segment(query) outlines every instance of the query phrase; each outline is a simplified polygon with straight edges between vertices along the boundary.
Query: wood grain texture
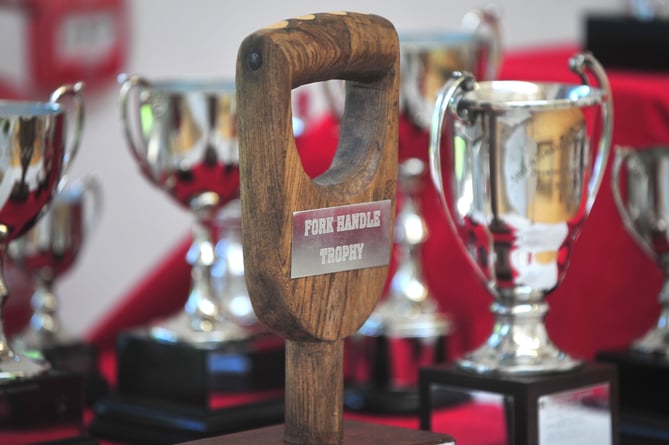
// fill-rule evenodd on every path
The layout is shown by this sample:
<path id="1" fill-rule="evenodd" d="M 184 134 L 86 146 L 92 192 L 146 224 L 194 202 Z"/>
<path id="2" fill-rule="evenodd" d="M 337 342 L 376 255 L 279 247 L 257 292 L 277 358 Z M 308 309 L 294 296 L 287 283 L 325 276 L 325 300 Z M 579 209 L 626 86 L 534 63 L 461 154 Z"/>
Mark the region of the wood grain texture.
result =
<path id="1" fill-rule="evenodd" d="M 244 40 L 238 54 L 236 79 L 238 110 L 243 240 L 245 271 L 249 291 L 258 319 L 287 339 L 285 441 L 296 444 L 340 444 L 343 439 L 342 419 L 343 405 L 343 338 L 355 333 L 373 310 L 383 289 L 389 267 L 385 266 L 290 279 L 293 212 L 390 199 L 394 210 L 397 175 L 399 48 L 396 31 L 390 22 L 378 16 L 349 13 L 312 15 L 284 21 L 254 33 Z M 347 79 L 346 103 L 338 147 L 330 169 L 313 181 L 304 171 L 296 148 L 292 130 L 291 89 L 306 83 L 334 78 Z M 392 245 L 392 217 L 390 223 L 389 252 Z"/>
<path id="2" fill-rule="evenodd" d="M 343 339 L 332 342 L 295 342 L 288 340 L 286 344 L 286 375 L 292 377 L 286 380 L 285 397 L 285 439 L 287 443 L 300 444 L 342 443 L 343 438 L 343 409 L 337 409 L 343 406 Z M 315 424 L 319 428 L 312 428 Z"/>
<path id="3" fill-rule="evenodd" d="M 395 200 L 397 168 L 398 65 L 399 61 L 398 39 L 392 24 L 377 15 L 349 14 L 319 14 L 303 19 L 292 19 L 254 33 L 243 41 L 238 54 L 236 82 L 238 99 L 241 192 L 245 271 L 254 308 L 259 318 L 269 327 L 290 339 L 331 341 L 354 334 L 375 307 L 387 276 L 387 266 L 294 279 L 290 279 L 292 214 L 296 211 L 389 199 Z M 347 78 L 346 105 L 338 148 L 330 169 L 312 181 L 302 167 L 292 134 L 291 90 L 299 85 L 332 78 Z"/>

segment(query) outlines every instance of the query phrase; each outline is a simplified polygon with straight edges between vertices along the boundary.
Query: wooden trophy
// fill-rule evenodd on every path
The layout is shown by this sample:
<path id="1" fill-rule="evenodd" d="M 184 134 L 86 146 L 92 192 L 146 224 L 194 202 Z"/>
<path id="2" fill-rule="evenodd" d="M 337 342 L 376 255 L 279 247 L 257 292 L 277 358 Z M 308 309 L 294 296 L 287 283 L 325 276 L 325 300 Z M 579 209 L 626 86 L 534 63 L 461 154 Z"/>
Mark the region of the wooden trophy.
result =
<path id="1" fill-rule="evenodd" d="M 392 239 L 397 172 L 399 46 L 394 26 L 382 17 L 353 13 L 312 14 L 281 22 L 246 37 L 238 53 L 237 74 L 243 242 L 246 279 L 256 314 L 266 325 L 286 339 L 286 375 L 285 424 L 202 440 L 197 444 L 227 444 L 274 443 L 311 444 L 369 443 L 436 444 L 455 443 L 448 435 L 343 420 L 343 339 L 355 333 L 374 308 L 386 282 Z M 291 90 L 303 84 L 336 78 L 347 80 L 345 109 L 337 152 L 328 171 L 313 180 L 304 171 L 295 144 L 291 123 Z"/>

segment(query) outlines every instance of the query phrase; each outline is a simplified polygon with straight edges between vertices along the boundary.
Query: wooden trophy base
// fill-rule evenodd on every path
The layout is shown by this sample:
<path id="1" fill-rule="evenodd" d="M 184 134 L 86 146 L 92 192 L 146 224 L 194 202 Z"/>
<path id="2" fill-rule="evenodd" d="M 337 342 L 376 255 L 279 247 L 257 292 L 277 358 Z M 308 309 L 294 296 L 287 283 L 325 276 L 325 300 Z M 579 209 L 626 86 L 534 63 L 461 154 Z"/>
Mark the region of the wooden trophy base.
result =
<path id="1" fill-rule="evenodd" d="M 422 368 L 420 372 L 420 395 L 421 399 L 420 422 L 421 429 L 430 431 L 432 418 L 431 389 L 433 384 L 473 391 L 479 391 L 501 395 L 506 412 L 508 443 L 522 445 L 578 443 L 618 445 L 618 388 L 616 367 L 608 364 L 587 363 L 582 367 L 572 371 L 536 376 L 513 376 L 493 374 L 479 374 L 462 370 L 455 365 Z M 486 427 L 483 419 L 481 427 Z"/>
<path id="2" fill-rule="evenodd" d="M 669 359 L 660 355 L 639 352 L 628 350 L 615 350 L 613 351 L 602 351 L 596 354 L 596 360 L 617 365 L 618 370 L 620 402 L 620 422 L 621 444 L 644 444 L 669 443 L 669 405 L 661 395 L 666 394 L 669 389 Z"/>
<path id="3" fill-rule="evenodd" d="M 446 434 L 415 430 L 391 426 L 348 420 L 344 420 L 344 436 L 343 445 L 385 444 L 390 445 L 455 445 L 455 440 L 450 436 Z M 284 438 L 284 424 L 268 427 L 222 436 L 209 438 L 187 443 L 182 445 L 217 445 L 221 444 L 232 445 L 255 445 L 259 444 L 270 445 L 286 445 Z"/>

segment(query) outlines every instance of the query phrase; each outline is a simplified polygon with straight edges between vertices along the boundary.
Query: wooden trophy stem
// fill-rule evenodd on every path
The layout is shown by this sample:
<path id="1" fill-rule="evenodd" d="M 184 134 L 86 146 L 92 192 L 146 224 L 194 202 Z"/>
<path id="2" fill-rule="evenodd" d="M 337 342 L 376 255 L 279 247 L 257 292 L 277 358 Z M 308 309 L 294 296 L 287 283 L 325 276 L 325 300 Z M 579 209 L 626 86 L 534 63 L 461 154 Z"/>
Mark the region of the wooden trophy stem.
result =
<path id="1" fill-rule="evenodd" d="M 285 441 L 292 444 L 317 445 L 341 444 L 343 440 L 343 339 L 330 342 L 305 342 L 286 340 L 285 436 Z"/>

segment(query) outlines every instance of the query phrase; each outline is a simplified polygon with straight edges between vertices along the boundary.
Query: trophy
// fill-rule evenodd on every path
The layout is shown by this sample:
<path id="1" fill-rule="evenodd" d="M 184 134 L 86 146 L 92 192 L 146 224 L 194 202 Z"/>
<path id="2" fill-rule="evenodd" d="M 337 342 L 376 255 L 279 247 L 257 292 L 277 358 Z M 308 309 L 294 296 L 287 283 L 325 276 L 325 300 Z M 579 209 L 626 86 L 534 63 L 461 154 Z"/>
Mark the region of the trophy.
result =
<path id="1" fill-rule="evenodd" d="M 493 332 L 482 346 L 459 359 L 456 366 L 421 370 L 421 390 L 428 386 L 423 380 L 505 394 L 513 424 L 510 429 L 514 443 L 552 443 L 557 438 L 568 444 L 573 437 L 593 439 L 589 443 L 612 443 L 616 434 L 616 392 L 615 367 L 586 363 L 571 357 L 553 344 L 543 323 L 548 307 L 545 299 L 562 281 L 566 272 L 571 248 L 594 203 L 608 156 L 612 130 L 611 92 L 605 72 L 591 54 L 583 53 L 570 58 L 569 66 L 582 80 L 583 84 L 569 84 L 511 81 L 478 81 L 469 73 L 456 73 L 443 87 L 437 99 L 431 129 L 430 162 L 433 181 L 465 254 L 494 297 L 491 308 L 494 318 Z M 560 413 L 564 406 L 585 406 L 592 397 L 599 397 L 610 412 L 582 413 L 564 425 Z M 588 85 L 589 73 L 597 80 L 598 88 Z M 587 420 L 603 415 L 605 421 L 593 423 Z M 422 426 L 429 422 L 422 415 Z"/>
<path id="2" fill-rule="evenodd" d="M 83 123 L 83 99 L 81 95 L 82 83 L 60 87 L 54 91 L 49 102 L 0 101 L 0 163 L 2 171 L 0 178 L 0 219 L 1 247 L 4 253 L 11 242 L 26 233 L 46 211 L 58 185 L 63 171 L 67 169 L 78 149 Z M 38 440 L 33 436 L 37 430 L 50 440 L 81 435 L 83 408 L 83 379 L 81 375 L 53 369 L 44 358 L 14 350 L 5 337 L 4 329 L 0 325 L 0 402 L 4 408 L 0 411 L 0 443 L 20 443 L 22 435 L 28 434 L 32 441 Z M 9 293 L 0 270 L 0 306 L 4 305 Z M 73 107 L 70 111 L 61 103 L 71 100 Z M 74 139 L 66 145 L 68 128 Z M 69 125 L 70 116 L 75 122 Z"/>
<path id="3" fill-rule="evenodd" d="M 244 259 L 247 282 L 255 313 L 263 323 L 286 338 L 286 401 L 285 424 L 233 434 L 220 439 L 220 443 L 315 444 L 366 443 L 445 444 L 454 442 L 445 435 L 343 420 L 343 362 L 344 338 L 356 332 L 375 306 L 386 280 L 392 242 L 393 214 L 397 169 L 397 120 L 398 48 L 396 32 L 389 22 L 377 16 L 344 12 L 333 14 L 314 14 L 286 20 L 249 35 L 242 43 L 237 58 L 240 140 L 241 193 Z M 349 79 L 340 143 L 331 168 L 312 181 L 301 164 L 290 125 L 290 89 L 329 77 Z"/>
<path id="4" fill-rule="evenodd" d="M 224 380 L 225 386 L 221 385 L 220 389 L 252 390 L 256 388 L 283 388 L 285 378 L 284 373 L 284 354 L 283 339 L 270 333 L 258 320 L 253 309 L 246 282 L 243 257 L 241 213 L 241 201 L 237 198 L 227 203 L 216 216 L 215 224 L 216 240 L 216 261 L 211 271 L 213 289 L 222 311 L 227 319 L 247 330 L 254 337 L 255 351 L 249 351 L 246 358 L 250 358 L 255 365 L 254 372 L 249 375 L 232 373 Z"/>
<path id="5" fill-rule="evenodd" d="M 442 86 L 450 77 L 453 72 L 464 71 L 472 73 L 477 79 L 492 80 L 496 78 L 501 64 L 502 56 L 502 43 L 498 12 L 489 8 L 471 10 L 463 16 L 461 29 L 444 32 L 419 32 L 407 33 L 400 36 L 401 60 L 400 92 L 401 108 L 405 116 L 416 126 L 425 131 L 429 130 L 437 95 Z"/>
<path id="6" fill-rule="evenodd" d="M 399 194 L 410 195 L 399 212 L 396 231 L 397 242 L 400 251 L 398 271 L 391 279 L 389 293 L 357 334 L 349 339 L 347 347 L 347 371 L 346 407 L 352 410 L 379 412 L 414 412 L 419 408 L 416 387 L 419 367 L 445 361 L 445 343 L 451 332 L 451 324 L 444 314 L 438 314 L 436 301 L 428 292 L 428 285 L 422 274 L 420 247 L 427 239 L 426 227 L 418 210 L 426 197 L 434 192 L 422 185 L 420 175 L 410 170 L 422 169 L 428 150 L 426 138 L 438 90 L 454 71 L 470 71 L 485 79 L 495 78 L 501 63 L 501 37 L 498 14 L 491 9 L 473 9 L 463 17 L 461 29 L 442 32 L 416 32 L 400 35 L 400 108 L 404 123 L 412 127 L 411 131 L 400 131 L 400 159 L 405 160 L 400 167 Z M 337 85 L 343 85 L 342 81 L 327 81 L 325 91 L 333 112 L 341 117 L 343 109 L 343 91 L 337 92 Z M 468 398 L 464 392 L 437 390 L 433 396 L 436 405 L 446 405 L 460 402 Z M 413 303 L 411 293 L 421 293 L 421 304 Z M 406 357 L 396 356 L 403 350 Z"/>
<path id="7" fill-rule="evenodd" d="M 420 367 L 440 363 L 446 360 L 446 339 L 452 328 L 451 320 L 445 315 L 438 312 L 438 304 L 428 287 L 422 272 L 421 247 L 428 237 L 427 228 L 420 211 L 420 197 L 423 191 L 425 179 L 425 163 L 417 158 L 411 158 L 400 164 L 398 176 L 400 207 L 396 217 L 394 234 L 397 259 L 397 265 L 385 295 L 377 307 L 355 335 L 350 338 L 346 347 L 348 376 L 345 392 L 345 407 L 352 410 L 393 413 L 415 413 L 418 409 L 418 371 Z M 432 395 L 436 405 L 451 404 L 470 399 L 465 392 L 440 391 Z M 435 402 L 438 397 L 441 403 Z"/>
<path id="8" fill-rule="evenodd" d="M 457 30 L 426 32 L 407 32 L 400 35 L 400 108 L 403 116 L 423 131 L 429 130 L 435 100 L 440 88 L 453 72 L 458 71 L 472 72 L 479 79 L 490 80 L 496 78 L 502 59 L 502 44 L 498 13 L 491 8 L 472 9 L 463 16 L 461 28 Z M 323 83 L 325 96 L 329 107 L 334 115 L 341 118 L 344 108 L 344 82 L 337 80 L 331 80 Z"/>
<path id="9" fill-rule="evenodd" d="M 98 415 L 92 427 L 98 435 L 129 441 L 148 436 L 169 443 L 281 420 L 281 395 L 265 396 L 265 392 L 281 389 L 283 381 L 277 382 L 283 368 L 282 360 L 267 360 L 266 355 L 283 357 L 283 343 L 266 345 L 266 335 L 260 335 L 227 317 L 212 285 L 211 272 L 217 260 L 214 236 L 216 216 L 226 203 L 239 195 L 239 180 L 235 88 L 233 82 L 185 80 L 152 82 L 138 75 L 121 77 L 121 118 L 130 150 L 145 177 L 193 215 L 192 243 L 185 258 L 191 266 L 191 289 L 182 311 L 167 319 L 121 333 L 117 340 L 118 373 L 116 394 L 99 403 L 96 409 Z M 247 406 L 244 412 L 236 411 L 231 401 L 246 402 L 272 398 L 271 403 L 255 412 Z M 239 392 L 255 394 L 255 398 L 231 396 Z M 187 417 L 191 422 L 180 422 Z"/>
<path id="10" fill-rule="evenodd" d="M 28 324 L 23 331 L 11 339 L 14 349 L 30 356 L 43 356 L 54 368 L 78 372 L 85 376 L 87 402 L 91 403 L 106 392 L 108 384 L 97 368 L 97 350 L 91 345 L 73 336 L 62 325 L 58 312 L 60 299 L 54 289 L 54 284 L 58 278 L 69 271 L 75 263 L 81 248 L 92 230 L 99 222 L 102 201 L 100 185 L 92 176 L 72 181 L 64 177 L 47 211 L 32 229 L 21 237 L 9 243 L 7 251 L 9 259 L 30 277 L 35 289 L 31 299 L 32 315 Z"/>
<path id="11" fill-rule="evenodd" d="M 615 152 L 611 187 L 614 200 L 626 230 L 642 251 L 655 261 L 667 277 L 669 277 L 669 240 L 666 223 L 669 212 L 669 146 L 656 146 L 640 149 L 617 146 Z M 597 360 L 617 364 L 620 384 L 621 433 L 637 441 L 659 435 L 666 435 L 669 430 L 666 425 L 669 414 L 666 404 L 655 395 L 669 389 L 666 382 L 669 371 L 669 326 L 669 280 L 665 281 L 658 298 L 661 308 L 657 324 L 641 338 L 633 342 L 629 350 L 614 350 L 597 352 Z"/>
<path id="12" fill-rule="evenodd" d="M 648 332 L 643 337 L 632 344 L 632 350 L 644 354 L 663 356 L 669 355 L 669 299 L 669 241 L 666 235 L 666 218 L 669 211 L 669 148 L 659 146 L 641 150 L 624 147 L 616 147 L 614 161 L 612 179 L 612 190 L 615 204 L 628 232 L 645 254 L 657 262 L 668 277 L 659 295 L 658 300 L 662 306 L 661 312 L 655 327 Z M 621 170 L 626 173 L 626 194 L 621 193 Z"/>
<path id="13" fill-rule="evenodd" d="M 215 259 L 212 237 L 213 223 L 217 211 L 238 193 L 238 152 L 236 138 L 236 114 L 234 98 L 234 84 L 225 82 L 215 83 L 184 81 L 151 82 L 137 75 L 122 77 L 121 96 L 121 118 L 130 150 L 144 175 L 152 184 L 162 189 L 181 206 L 191 212 L 194 218 L 192 233 L 193 242 L 185 258 L 192 268 L 192 286 L 182 312 L 148 328 L 148 336 L 156 340 L 202 345 L 245 338 L 245 332 L 226 320 L 221 314 L 220 305 L 213 294 L 209 280 L 211 267 Z"/>
<path id="14" fill-rule="evenodd" d="M 262 329 L 253 310 L 246 283 L 244 270 L 241 225 L 241 203 L 239 199 L 233 199 L 218 213 L 215 223 L 217 233 L 216 250 L 216 262 L 211 270 L 213 291 L 220 302 L 226 317 L 237 324 L 255 330 Z"/>

